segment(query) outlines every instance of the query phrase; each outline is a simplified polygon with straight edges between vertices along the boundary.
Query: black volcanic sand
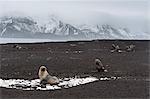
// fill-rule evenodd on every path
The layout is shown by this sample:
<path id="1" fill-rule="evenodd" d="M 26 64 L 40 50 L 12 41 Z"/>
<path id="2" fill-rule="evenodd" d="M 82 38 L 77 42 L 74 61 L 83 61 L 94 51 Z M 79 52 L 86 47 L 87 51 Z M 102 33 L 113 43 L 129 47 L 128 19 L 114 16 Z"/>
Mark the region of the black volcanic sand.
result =
<path id="1" fill-rule="evenodd" d="M 149 81 L 150 83 L 149 74 L 149 65 L 150 67 L 149 60 L 150 50 L 149 45 L 150 41 L 126 41 L 112 40 L 108 41 L 102 40 L 100 41 L 96 40 L 94 41 L 60 42 L 47 43 L 25 44 L 0 44 L 1 67 L 0 78 L 5 79 L 14 78 L 27 79 L 31 80 L 32 79 L 38 78 L 37 72 L 40 66 L 43 65 L 47 66 L 49 73 L 53 75 L 60 77 L 73 77 L 76 75 L 83 76 L 90 75 L 98 78 L 103 77 L 107 77 L 116 76 L 122 78 L 117 80 L 103 81 L 98 81 L 84 85 L 79 86 L 71 88 L 52 91 L 36 91 L 38 90 L 31 91 L 27 91 L 12 89 L 0 88 L 1 92 L 0 99 L 7 99 L 11 98 L 16 99 L 44 99 L 48 98 L 48 99 L 52 98 L 67 99 L 77 99 L 81 98 L 90 99 L 110 98 L 115 99 L 125 98 L 130 99 L 130 98 L 135 99 L 135 98 L 142 99 L 149 99 Z M 131 52 L 127 52 L 117 53 L 119 52 L 110 53 L 112 44 L 116 44 L 120 45 L 121 49 L 125 49 L 126 46 L 131 44 L 135 45 L 135 50 Z M 103 64 L 107 65 L 108 73 L 95 73 L 95 67 L 94 60 L 96 57 L 100 58 Z"/>

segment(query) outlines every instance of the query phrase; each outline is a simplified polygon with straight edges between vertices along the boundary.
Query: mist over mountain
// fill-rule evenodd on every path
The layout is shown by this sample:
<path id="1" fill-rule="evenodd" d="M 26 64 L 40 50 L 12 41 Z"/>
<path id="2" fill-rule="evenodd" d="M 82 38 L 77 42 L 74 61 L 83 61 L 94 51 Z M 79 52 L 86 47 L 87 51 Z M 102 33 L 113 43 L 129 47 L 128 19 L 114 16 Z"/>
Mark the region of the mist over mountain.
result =
<path id="1" fill-rule="evenodd" d="M 149 39 L 150 37 L 147 32 L 147 34 L 143 32 L 144 33 L 133 33 L 127 28 L 122 27 L 120 28 L 116 28 L 108 24 L 106 24 L 100 25 L 102 24 L 90 25 L 85 24 L 79 25 L 75 25 L 69 24 L 54 16 L 50 16 L 45 24 L 42 25 L 37 22 L 37 21 L 30 17 L 12 16 L 5 16 L 0 18 L 0 37 L 3 38 L 40 38 L 44 39 L 61 40 L 83 40 L 102 39 Z"/>

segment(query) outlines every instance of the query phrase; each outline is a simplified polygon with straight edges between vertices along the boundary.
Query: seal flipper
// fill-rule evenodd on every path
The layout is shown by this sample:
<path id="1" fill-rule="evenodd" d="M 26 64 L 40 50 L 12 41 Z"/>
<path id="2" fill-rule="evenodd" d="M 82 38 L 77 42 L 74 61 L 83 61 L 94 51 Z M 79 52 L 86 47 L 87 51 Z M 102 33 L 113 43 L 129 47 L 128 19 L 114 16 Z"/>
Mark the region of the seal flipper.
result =
<path id="1" fill-rule="evenodd" d="M 40 83 L 41 87 L 45 88 L 46 87 L 47 81 L 45 80 L 44 80 L 40 81 Z"/>

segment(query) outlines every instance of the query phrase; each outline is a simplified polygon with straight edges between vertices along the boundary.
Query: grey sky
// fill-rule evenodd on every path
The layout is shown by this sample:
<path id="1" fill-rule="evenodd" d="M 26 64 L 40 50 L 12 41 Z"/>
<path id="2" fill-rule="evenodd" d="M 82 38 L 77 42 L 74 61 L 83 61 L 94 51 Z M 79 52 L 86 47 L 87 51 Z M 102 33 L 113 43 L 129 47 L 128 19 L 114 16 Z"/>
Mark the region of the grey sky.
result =
<path id="1" fill-rule="evenodd" d="M 126 27 L 130 29 L 132 31 L 139 32 L 141 31 L 148 32 L 148 23 L 150 19 L 148 18 L 149 10 L 148 5 L 150 6 L 148 0 L 40 0 L 0 0 L 0 16 L 7 15 L 20 15 L 31 16 L 35 18 L 41 22 L 41 23 L 45 23 L 47 21 L 48 17 L 48 16 L 52 14 L 57 16 L 67 23 L 76 24 L 109 24 L 118 27 Z"/>

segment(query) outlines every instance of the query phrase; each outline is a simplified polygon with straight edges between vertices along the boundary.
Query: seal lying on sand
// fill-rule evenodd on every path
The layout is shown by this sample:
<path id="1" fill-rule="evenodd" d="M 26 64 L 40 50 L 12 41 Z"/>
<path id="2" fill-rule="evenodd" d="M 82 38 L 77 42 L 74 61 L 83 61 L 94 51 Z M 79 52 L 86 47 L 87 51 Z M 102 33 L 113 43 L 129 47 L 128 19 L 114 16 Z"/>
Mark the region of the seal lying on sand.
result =
<path id="1" fill-rule="evenodd" d="M 112 48 L 114 48 L 110 51 L 113 53 L 113 52 L 117 52 L 121 53 L 123 51 L 121 50 L 119 45 L 112 44 Z"/>
<path id="2" fill-rule="evenodd" d="M 59 83 L 59 79 L 57 77 L 49 75 L 49 74 L 46 67 L 45 66 L 41 66 L 39 70 L 38 75 L 40 79 L 40 83 L 45 84 L 49 84 L 53 85 L 54 84 L 58 84 Z"/>
<path id="3" fill-rule="evenodd" d="M 126 51 L 129 52 L 136 50 L 135 49 L 135 45 L 134 45 L 130 44 L 132 45 L 126 46 Z"/>
<path id="4" fill-rule="evenodd" d="M 107 72 L 107 71 L 102 63 L 100 59 L 96 58 L 95 60 L 96 68 L 98 72 Z"/>

